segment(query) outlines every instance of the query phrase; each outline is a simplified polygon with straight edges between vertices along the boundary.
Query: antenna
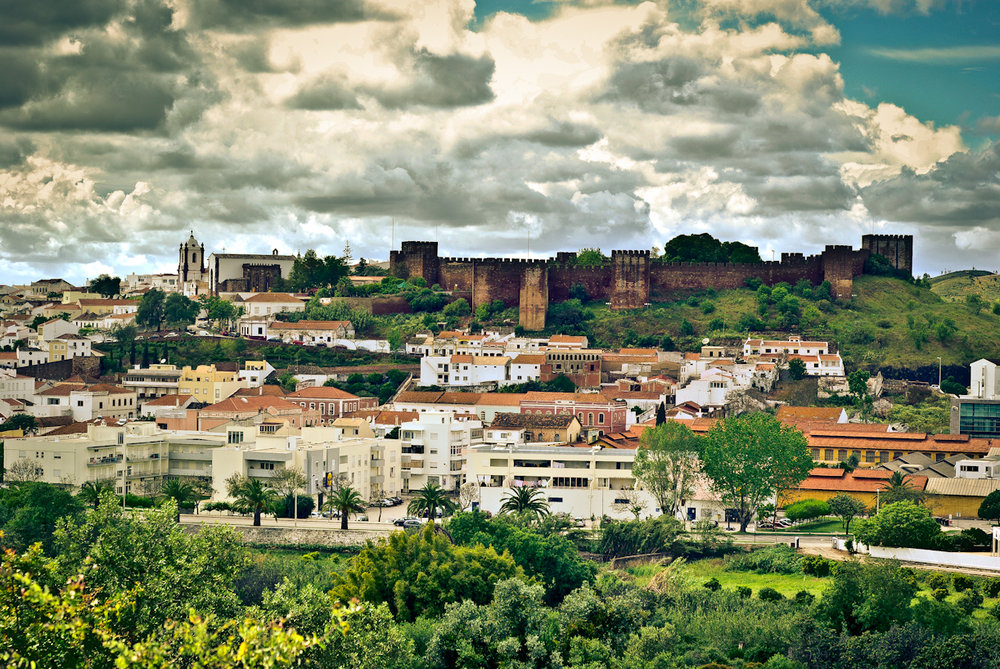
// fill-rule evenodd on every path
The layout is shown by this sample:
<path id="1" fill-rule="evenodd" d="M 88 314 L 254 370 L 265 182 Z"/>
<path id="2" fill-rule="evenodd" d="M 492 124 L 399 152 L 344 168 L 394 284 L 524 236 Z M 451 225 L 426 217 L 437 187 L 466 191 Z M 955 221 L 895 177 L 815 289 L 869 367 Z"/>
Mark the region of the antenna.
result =
<path id="1" fill-rule="evenodd" d="M 391 245 L 391 249 L 389 250 L 395 250 L 395 245 L 394 241 L 395 235 L 395 220 L 393 216 L 392 219 L 392 230 Z"/>

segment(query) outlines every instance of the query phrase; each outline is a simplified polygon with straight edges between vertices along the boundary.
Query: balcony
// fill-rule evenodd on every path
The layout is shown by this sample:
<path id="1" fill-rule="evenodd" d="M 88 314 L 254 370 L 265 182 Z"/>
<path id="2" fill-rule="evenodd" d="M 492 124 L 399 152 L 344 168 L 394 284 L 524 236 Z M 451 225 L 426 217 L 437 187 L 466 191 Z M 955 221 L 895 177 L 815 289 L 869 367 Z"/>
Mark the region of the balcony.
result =
<path id="1" fill-rule="evenodd" d="M 89 459 L 88 466 L 98 466 L 122 462 L 122 457 L 119 455 L 113 455 L 115 456 L 93 457 Z"/>

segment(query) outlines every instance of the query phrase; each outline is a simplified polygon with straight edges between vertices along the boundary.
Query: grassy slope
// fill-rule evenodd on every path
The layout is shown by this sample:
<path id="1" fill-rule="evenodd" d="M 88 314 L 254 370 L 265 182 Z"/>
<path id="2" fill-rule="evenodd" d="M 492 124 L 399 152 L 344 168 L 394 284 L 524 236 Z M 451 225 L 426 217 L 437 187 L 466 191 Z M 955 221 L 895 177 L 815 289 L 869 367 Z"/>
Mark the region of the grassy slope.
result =
<path id="1" fill-rule="evenodd" d="M 683 572 L 695 585 L 702 585 L 713 577 L 717 578 L 724 589 L 734 589 L 738 586 L 751 587 L 755 597 L 761 588 L 770 587 L 787 597 L 792 597 L 802 589 L 820 597 L 832 579 L 826 577 L 822 578 L 800 574 L 758 574 L 753 572 L 733 571 L 725 571 L 723 559 L 706 559 L 690 562 L 684 566 Z M 627 569 L 639 586 L 646 585 L 655 573 L 664 568 L 658 565 L 646 565 Z M 1000 599 L 992 598 L 984 596 L 984 602 L 973 615 L 980 618 L 988 617 L 987 610 L 993 607 Z M 929 572 L 920 571 L 921 580 L 918 581 L 918 596 L 930 597 L 930 589 L 923 580 Z M 947 600 L 954 603 L 960 595 L 952 590 Z M 953 575 L 946 573 L 949 579 Z"/>
<path id="2" fill-rule="evenodd" d="M 824 313 L 821 322 L 812 328 L 802 328 L 803 334 L 835 340 L 850 369 L 857 366 L 872 369 L 888 365 L 902 367 L 937 366 L 937 356 L 941 356 L 943 364 L 963 366 L 980 357 L 994 355 L 1000 347 L 1000 317 L 985 310 L 976 316 L 965 305 L 946 301 L 929 289 L 917 287 L 900 280 L 883 277 L 863 276 L 854 282 L 854 299 L 848 304 L 836 304 L 831 313 Z M 742 314 L 756 313 L 757 305 L 754 293 L 747 288 L 720 292 L 710 300 L 716 305 L 713 313 L 704 314 L 700 306 L 690 306 L 683 301 L 654 304 L 642 310 L 626 312 L 611 312 L 605 304 L 589 305 L 596 314 L 590 328 L 602 344 L 619 345 L 630 328 L 638 335 L 672 336 L 679 345 L 687 350 L 697 350 L 703 337 L 714 339 L 737 339 L 746 335 L 734 327 Z M 936 322 L 951 317 L 958 329 L 950 341 L 943 343 L 937 340 L 931 326 L 929 340 L 918 350 L 907 330 L 907 316 L 912 316 L 919 323 L 926 323 L 928 318 Z M 685 318 L 695 326 L 696 336 L 678 337 L 681 323 Z M 720 331 L 708 331 L 709 322 L 717 318 L 722 318 L 727 327 Z M 780 329 L 772 313 L 771 324 L 774 330 Z M 803 308 L 809 302 L 802 300 Z"/>
<path id="3" fill-rule="evenodd" d="M 931 279 L 932 288 L 933 292 L 948 301 L 964 301 L 966 295 L 974 293 L 980 295 L 988 304 L 1000 299 L 1000 275 L 978 270 L 969 270 L 960 272 L 955 272 Z"/>

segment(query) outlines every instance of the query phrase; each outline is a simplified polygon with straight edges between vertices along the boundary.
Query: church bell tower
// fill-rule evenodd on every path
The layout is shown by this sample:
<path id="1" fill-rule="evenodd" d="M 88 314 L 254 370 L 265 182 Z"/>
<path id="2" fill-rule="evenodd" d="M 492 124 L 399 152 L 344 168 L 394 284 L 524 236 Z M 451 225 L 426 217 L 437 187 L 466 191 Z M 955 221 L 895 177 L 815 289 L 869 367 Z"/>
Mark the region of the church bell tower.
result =
<path id="1" fill-rule="evenodd" d="M 179 247 L 178 283 L 182 285 L 189 281 L 203 281 L 206 272 L 204 264 L 205 260 L 204 245 L 198 243 L 191 231 L 188 241 Z"/>

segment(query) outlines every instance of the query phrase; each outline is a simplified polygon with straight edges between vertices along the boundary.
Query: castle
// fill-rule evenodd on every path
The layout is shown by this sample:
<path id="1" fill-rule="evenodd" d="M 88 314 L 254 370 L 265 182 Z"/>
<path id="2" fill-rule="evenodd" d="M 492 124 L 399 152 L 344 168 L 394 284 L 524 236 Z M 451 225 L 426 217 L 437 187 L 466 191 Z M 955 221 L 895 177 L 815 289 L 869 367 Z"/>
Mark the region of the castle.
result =
<path id="1" fill-rule="evenodd" d="M 820 255 L 806 256 L 800 253 L 783 253 L 780 261 L 756 263 L 662 263 L 652 260 L 649 250 L 613 250 L 610 264 L 600 267 L 577 268 L 574 263 L 576 252 L 561 252 L 549 259 L 474 258 L 439 257 L 437 242 L 406 241 L 390 253 L 390 274 L 399 277 L 423 277 L 429 285 L 437 284 L 447 290 L 470 294 L 472 307 L 499 299 L 508 306 L 519 306 L 519 323 L 527 330 L 543 330 L 548 303 L 567 300 L 573 284 L 582 284 L 592 298 L 608 300 L 614 310 L 639 308 L 654 300 L 667 301 L 680 292 L 708 289 L 732 289 L 744 286 L 746 279 L 757 277 L 770 286 L 780 282 L 794 284 L 803 279 L 817 285 L 825 280 L 829 281 L 837 299 L 850 299 L 853 286 L 853 278 L 863 273 L 866 260 L 873 254 L 883 255 L 894 268 L 912 274 L 912 235 L 863 235 L 861 248 L 856 250 L 849 246 L 828 245 Z"/>

